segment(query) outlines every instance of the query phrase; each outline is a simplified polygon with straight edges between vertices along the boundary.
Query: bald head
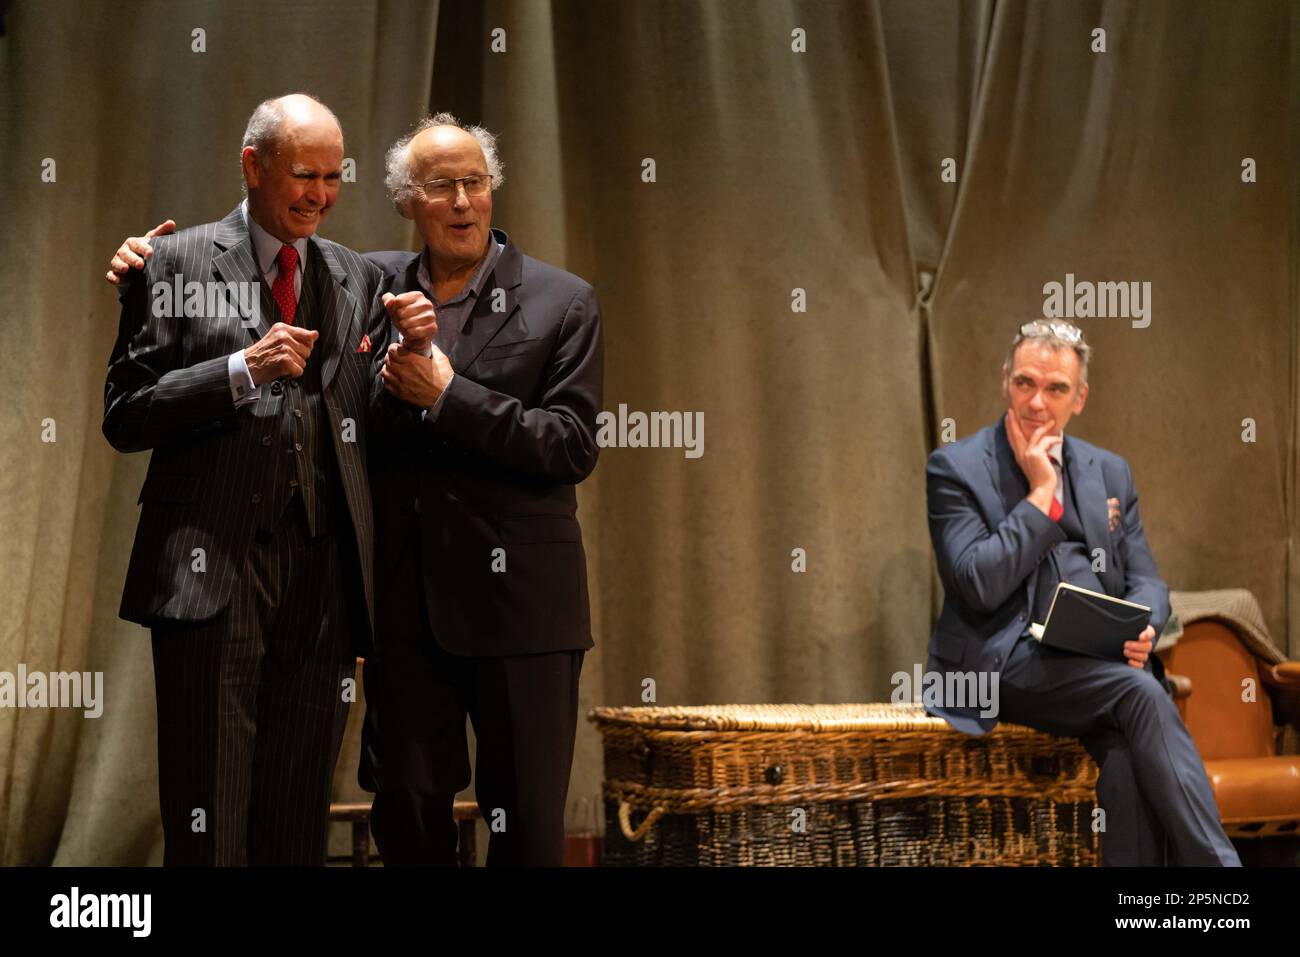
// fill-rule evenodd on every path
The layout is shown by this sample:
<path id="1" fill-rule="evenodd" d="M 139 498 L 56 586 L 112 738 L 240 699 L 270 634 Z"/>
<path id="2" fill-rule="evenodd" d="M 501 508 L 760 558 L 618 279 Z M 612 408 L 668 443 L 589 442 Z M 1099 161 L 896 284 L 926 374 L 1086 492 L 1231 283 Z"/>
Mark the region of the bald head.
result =
<path id="1" fill-rule="evenodd" d="M 304 93 L 294 93 L 262 101 L 254 111 L 248 122 L 241 146 L 241 151 L 251 148 L 263 163 L 281 149 L 286 138 L 299 136 L 335 138 L 342 149 L 342 126 L 333 112 L 316 98 Z"/>
<path id="2" fill-rule="evenodd" d="M 479 170 L 485 170 L 491 178 L 491 188 L 496 189 L 504 182 L 503 167 L 498 155 L 496 137 L 482 126 L 464 124 L 450 112 L 440 112 L 424 118 L 413 130 L 391 146 L 386 155 L 386 185 L 395 208 L 405 216 L 410 216 L 409 202 L 413 196 L 413 184 L 422 176 L 443 157 L 454 155 L 475 160 Z M 468 147 L 466 136 L 477 144 L 477 153 Z"/>
<path id="3" fill-rule="evenodd" d="M 422 182 L 448 174 L 465 175 L 461 172 L 487 172 L 487 165 L 481 145 L 475 137 L 465 130 L 455 126 L 443 125 L 432 127 L 416 134 L 409 145 L 409 170 L 413 182 Z"/>
<path id="4" fill-rule="evenodd" d="M 285 122 L 303 125 L 311 125 L 317 123 L 332 124 L 341 133 L 341 127 L 334 113 L 320 101 L 310 95 L 302 93 L 293 93 L 268 101 L 278 107 L 285 118 Z"/>
<path id="5" fill-rule="evenodd" d="M 344 146 L 341 126 L 331 110 L 311 95 L 296 93 L 263 101 L 256 109 L 248 123 L 241 151 L 241 162 L 252 218 L 263 228 L 286 243 L 311 235 L 335 203 L 341 178 Z"/>

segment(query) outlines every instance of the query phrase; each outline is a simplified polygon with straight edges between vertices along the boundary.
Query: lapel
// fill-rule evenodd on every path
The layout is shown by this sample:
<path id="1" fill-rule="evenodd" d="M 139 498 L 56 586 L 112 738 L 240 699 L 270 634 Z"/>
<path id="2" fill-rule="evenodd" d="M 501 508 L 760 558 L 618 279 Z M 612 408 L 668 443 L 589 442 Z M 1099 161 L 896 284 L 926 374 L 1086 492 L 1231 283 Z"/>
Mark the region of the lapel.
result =
<path id="1" fill-rule="evenodd" d="M 486 277 L 474 306 L 448 356 L 454 371 L 462 373 L 472 365 L 480 353 L 518 308 L 518 288 L 521 282 L 522 255 L 502 230 L 491 229 L 492 240 L 501 242 L 503 247 L 491 273 Z M 494 311 L 493 302 L 497 297 L 496 289 L 504 290 L 503 311 Z"/>
<path id="2" fill-rule="evenodd" d="M 259 290 L 259 306 L 251 323 L 246 320 L 241 323 L 254 342 L 263 337 L 270 329 L 269 317 L 275 315 L 275 307 L 269 286 L 264 280 L 256 263 L 253 246 L 243 215 L 242 207 L 238 206 L 217 224 L 214 241 L 219 252 L 214 255 L 212 262 L 217 277 L 226 282 L 239 282 L 256 283 Z"/>
<path id="3" fill-rule="evenodd" d="M 1064 442 L 1063 466 L 1068 472 L 1074 496 L 1074 507 L 1084 528 L 1086 545 L 1090 556 L 1098 548 L 1103 549 L 1106 556 L 1106 571 L 1098 574 L 1108 593 L 1122 594 L 1122 587 L 1117 590 L 1116 571 L 1106 519 L 1106 496 L 1103 475 L 1094 453 L 1067 435 Z M 986 466 L 996 494 L 981 496 L 992 523 L 1000 522 L 1005 516 L 1028 492 L 1027 483 L 1016 462 L 1005 433 L 1005 418 L 990 431 L 985 448 Z M 1036 567 L 1027 580 L 1027 593 L 1032 601 L 1038 572 Z"/>
<path id="4" fill-rule="evenodd" d="M 319 283 L 320 309 L 318 324 L 320 336 L 313 351 L 324 349 L 322 371 L 322 391 L 327 389 L 336 371 L 343 351 L 348 341 L 348 331 L 357 312 L 357 301 L 347 285 L 348 274 L 338 261 L 333 245 L 322 241 L 313 235 L 309 242 L 309 267 L 317 257 L 323 264 L 328 275 L 322 282 L 318 270 L 308 269 L 304 275 L 304 282 L 314 279 Z"/>
<path id="5" fill-rule="evenodd" d="M 322 390 L 327 388 L 337 368 L 351 322 L 356 311 L 356 300 L 347 286 L 348 275 L 339 262 L 332 246 L 313 235 L 308 242 L 308 259 L 304 269 L 304 294 L 301 298 L 305 305 L 307 283 L 315 283 L 320 297 L 320 311 L 315 323 L 321 335 L 312 353 L 322 354 Z M 237 207 L 217 225 L 214 241 L 220 251 L 213 259 L 213 268 L 223 281 L 257 282 L 260 290 L 260 307 L 253 323 L 244 323 L 253 342 L 269 333 L 271 318 L 279 314 L 271 294 L 270 284 L 266 283 L 255 260 L 255 253 L 241 207 Z"/>
<path id="6" fill-rule="evenodd" d="M 997 509 L 989 512 L 994 524 L 1000 522 L 1029 492 L 1028 482 L 1016 461 L 1007 437 L 1004 415 L 991 432 L 986 448 L 986 463 L 997 494 L 990 498 Z M 1026 580 L 1026 601 L 1032 610 L 1039 565 L 1036 565 Z"/>
<path id="7" fill-rule="evenodd" d="M 1068 470 L 1075 497 L 1074 508 L 1084 528 L 1086 545 L 1090 557 L 1099 547 L 1105 556 L 1105 571 L 1098 575 L 1110 594 L 1116 587 L 1114 560 L 1108 527 L 1106 523 L 1107 509 L 1104 479 L 1095 455 L 1067 435 L 1064 442 L 1063 465 Z"/>
<path id="8" fill-rule="evenodd" d="M 430 295 L 430 291 L 423 289 L 419 281 L 419 270 L 423 251 L 411 259 L 400 280 L 395 282 L 392 292 L 398 294 L 415 290 L 425 292 L 426 296 Z"/>
<path id="9" fill-rule="evenodd" d="M 991 482 L 989 489 L 996 490 L 996 494 L 990 493 L 982 494 L 981 500 L 993 524 L 1000 523 L 1014 506 L 1028 494 L 1028 484 L 1016 461 L 1005 432 L 1005 420 L 1003 417 L 989 432 L 985 447 L 985 462 Z M 978 492 L 984 493 L 986 487 L 978 486 Z"/>

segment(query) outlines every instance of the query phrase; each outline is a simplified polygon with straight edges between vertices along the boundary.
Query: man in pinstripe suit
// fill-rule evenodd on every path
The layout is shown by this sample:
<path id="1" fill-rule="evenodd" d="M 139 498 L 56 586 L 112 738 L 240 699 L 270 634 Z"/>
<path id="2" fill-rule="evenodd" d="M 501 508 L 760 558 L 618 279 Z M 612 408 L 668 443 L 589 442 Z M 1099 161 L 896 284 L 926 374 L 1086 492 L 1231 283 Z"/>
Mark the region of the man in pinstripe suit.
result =
<path id="1" fill-rule="evenodd" d="M 383 306 L 376 307 L 381 271 L 350 250 L 314 236 L 337 197 L 343 157 L 342 132 L 334 115 L 315 99 L 297 94 L 261 103 L 249 121 L 241 158 L 248 199 L 223 219 L 156 239 L 142 279 L 126 284 L 119 333 L 108 368 L 103 433 L 119 452 L 153 450 L 119 614 L 152 629 L 158 712 L 159 775 L 166 864 L 321 864 L 324 860 L 330 783 L 344 729 L 356 651 L 368 643 L 373 619 L 371 500 L 366 474 L 365 420 L 371 379 L 368 316 L 385 325 Z M 257 307 L 239 313 L 225 299 Z"/>

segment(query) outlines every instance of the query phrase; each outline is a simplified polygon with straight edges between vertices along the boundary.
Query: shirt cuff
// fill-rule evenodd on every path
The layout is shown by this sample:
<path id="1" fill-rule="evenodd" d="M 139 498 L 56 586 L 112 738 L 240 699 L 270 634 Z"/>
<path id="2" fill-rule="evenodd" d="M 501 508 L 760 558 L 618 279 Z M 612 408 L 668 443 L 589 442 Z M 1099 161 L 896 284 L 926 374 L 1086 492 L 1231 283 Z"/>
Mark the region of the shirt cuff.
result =
<path id="1" fill-rule="evenodd" d="M 440 394 L 433 404 L 429 408 L 422 410 L 421 416 L 422 421 L 431 422 L 435 421 L 444 403 L 452 381 L 455 377 L 454 372 L 449 379 L 447 385 Z"/>
<path id="2" fill-rule="evenodd" d="M 433 353 L 433 347 L 432 342 L 429 342 L 421 352 L 422 355 L 426 357 L 431 357 Z M 404 345 L 404 338 L 399 329 L 398 331 L 394 325 L 393 330 L 396 334 L 398 343 Z"/>
<path id="3" fill-rule="evenodd" d="M 260 387 L 253 382 L 244 357 L 243 351 L 239 350 L 231 354 L 228 359 L 228 376 L 232 397 L 236 408 L 256 401 L 260 395 Z"/>

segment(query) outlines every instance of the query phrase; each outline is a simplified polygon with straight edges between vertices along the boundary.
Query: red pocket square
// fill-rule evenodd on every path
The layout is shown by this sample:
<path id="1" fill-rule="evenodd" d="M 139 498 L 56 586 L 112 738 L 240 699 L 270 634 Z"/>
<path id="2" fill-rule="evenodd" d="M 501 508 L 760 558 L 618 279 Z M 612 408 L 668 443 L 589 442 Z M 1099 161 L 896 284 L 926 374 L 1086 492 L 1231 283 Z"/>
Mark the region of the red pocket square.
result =
<path id="1" fill-rule="evenodd" d="M 1113 533 L 1118 528 L 1121 523 L 1121 511 L 1119 498 L 1107 498 L 1108 520 L 1108 530 Z"/>
<path id="2" fill-rule="evenodd" d="M 367 353 L 371 351 L 371 346 L 368 334 L 364 334 L 362 339 L 358 348 L 356 351 L 360 353 Z"/>

